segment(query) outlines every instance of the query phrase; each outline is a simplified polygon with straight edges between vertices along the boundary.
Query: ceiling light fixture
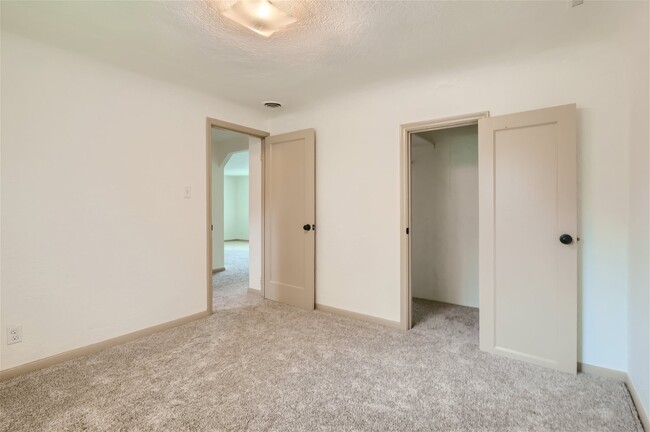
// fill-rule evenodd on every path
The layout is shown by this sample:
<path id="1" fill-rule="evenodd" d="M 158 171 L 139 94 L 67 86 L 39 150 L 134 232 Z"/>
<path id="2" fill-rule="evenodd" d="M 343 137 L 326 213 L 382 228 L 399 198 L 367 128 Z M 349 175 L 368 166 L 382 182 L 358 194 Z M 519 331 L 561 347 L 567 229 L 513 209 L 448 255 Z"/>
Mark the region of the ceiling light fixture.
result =
<path id="1" fill-rule="evenodd" d="M 241 0 L 222 12 L 223 15 L 232 20 L 250 29 L 263 36 L 268 37 L 282 28 L 297 21 L 296 19 L 276 7 L 267 0 Z"/>

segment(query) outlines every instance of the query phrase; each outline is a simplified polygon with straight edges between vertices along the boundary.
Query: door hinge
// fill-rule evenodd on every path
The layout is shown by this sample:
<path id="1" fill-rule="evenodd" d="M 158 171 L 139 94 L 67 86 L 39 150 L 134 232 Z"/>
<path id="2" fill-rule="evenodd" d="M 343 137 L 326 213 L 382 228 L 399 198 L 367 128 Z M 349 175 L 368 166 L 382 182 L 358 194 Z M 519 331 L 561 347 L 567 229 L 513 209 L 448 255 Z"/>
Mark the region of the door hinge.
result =
<path id="1" fill-rule="evenodd" d="M 409 229 L 407 226 L 406 230 L 406 234 L 409 235 Z"/>
<path id="2" fill-rule="evenodd" d="M 213 224 L 211 224 L 211 231 L 213 231 Z"/>

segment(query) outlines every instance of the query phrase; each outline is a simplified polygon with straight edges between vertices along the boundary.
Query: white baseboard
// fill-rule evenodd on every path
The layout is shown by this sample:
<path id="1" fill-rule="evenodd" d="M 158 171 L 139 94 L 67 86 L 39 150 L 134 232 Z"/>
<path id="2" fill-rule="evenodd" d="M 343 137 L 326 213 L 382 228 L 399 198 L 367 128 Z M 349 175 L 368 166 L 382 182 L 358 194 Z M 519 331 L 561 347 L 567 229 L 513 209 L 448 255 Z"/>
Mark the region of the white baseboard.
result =
<path id="1" fill-rule="evenodd" d="M 628 374 L 625 374 L 625 383 L 631 396 L 633 400 L 638 413 L 640 419 L 645 431 L 650 432 L 650 419 L 647 412 L 642 404 L 641 400 L 637 391 L 635 387 Z"/>
<path id="2" fill-rule="evenodd" d="M 622 371 L 610 369 L 583 363 L 578 363 L 578 372 L 586 373 L 603 377 L 616 379 L 624 382 L 626 378 L 627 374 Z"/>
<path id="3" fill-rule="evenodd" d="M 8 380 L 12 378 L 57 364 L 80 357 L 95 353 L 117 345 L 123 344 L 142 337 L 164 330 L 191 322 L 209 316 L 211 312 L 206 311 L 140 330 L 124 335 L 82 347 L 71 350 L 5 370 L 0 371 L 0 381 Z"/>
<path id="4" fill-rule="evenodd" d="M 645 431 L 650 432 L 650 421 L 646 410 L 642 403 L 635 387 L 629 376 L 626 372 L 591 365 L 582 363 L 578 363 L 578 370 L 581 372 L 609 378 L 617 379 L 625 384 L 630 394 L 635 406 L 641 422 Z"/>
<path id="5" fill-rule="evenodd" d="M 398 329 L 402 329 L 400 322 L 388 320 L 360 313 L 350 311 L 330 306 L 320 304 L 316 304 L 316 310 L 324 312 L 330 313 L 355 319 L 375 324 L 379 324 L 385 326 Z"/>
<path id="6" fill-rule="evenodd" d="M 213 269 L 212 272 L 214 274 L 225 271 L 225 267 L 220 267 L 222 268 Z"/>
<path id="7" fill-rule="evenodd" d="M 252 288 L 248 288 L 248 293 L 259 295 L 261 296 L 262 295 L 261 290 L 256 289 Z"/>

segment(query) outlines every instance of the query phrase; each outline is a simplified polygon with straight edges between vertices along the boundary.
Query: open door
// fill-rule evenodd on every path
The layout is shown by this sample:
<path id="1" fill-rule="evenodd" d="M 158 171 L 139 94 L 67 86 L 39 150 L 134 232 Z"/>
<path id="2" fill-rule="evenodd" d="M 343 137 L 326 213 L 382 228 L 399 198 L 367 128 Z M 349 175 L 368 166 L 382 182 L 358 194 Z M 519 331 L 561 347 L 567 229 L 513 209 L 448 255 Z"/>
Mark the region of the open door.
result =
<path id="1" fill-rule="evenodd" d="M 265 298 L 310 310 L 314 309 L 315 295 L 315 130 L 309 129 L 280 135 L 267 137 L 264 143 L 265 165 L 265 193 L 264 197 L 265 219 L 264 249 L 265 253 L 264 268 Z"/>
<path id="2" fill-rule="evenodd" d="M 479 273 L 480 295 L 480 345 L 481 350 L 576 374 L 577 367 L 577 202 L 575 104 L 488 118 L 479 120 Z"/>

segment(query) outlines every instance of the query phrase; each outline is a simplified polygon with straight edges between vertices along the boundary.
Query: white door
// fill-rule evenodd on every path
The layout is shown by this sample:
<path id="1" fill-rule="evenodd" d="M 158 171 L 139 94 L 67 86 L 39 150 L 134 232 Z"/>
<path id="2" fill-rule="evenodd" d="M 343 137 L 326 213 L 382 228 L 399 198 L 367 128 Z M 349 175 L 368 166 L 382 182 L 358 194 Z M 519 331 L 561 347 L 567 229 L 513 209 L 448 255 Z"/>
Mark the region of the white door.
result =
<path id="1" fill-rule="evenodd" d="M 480 348 L 485 351 L 572 373 L 577 371 L 577 202 L 575 104 L 483 119 L 479 120 L 479 274 L 480 296 Z"/>
<path id="2" fill-rule="evenodd" d="M 265 160 L 265 239 L 264 243 L 265 255 L 264 266 L 265 298 L 310 310 L 314 310 L 315 261 L 315 131 L 310 129 L 265 138 L 264 144 Z"/>

